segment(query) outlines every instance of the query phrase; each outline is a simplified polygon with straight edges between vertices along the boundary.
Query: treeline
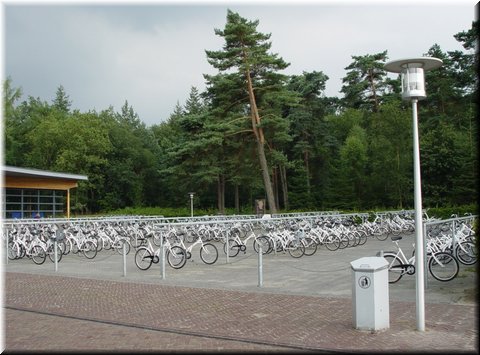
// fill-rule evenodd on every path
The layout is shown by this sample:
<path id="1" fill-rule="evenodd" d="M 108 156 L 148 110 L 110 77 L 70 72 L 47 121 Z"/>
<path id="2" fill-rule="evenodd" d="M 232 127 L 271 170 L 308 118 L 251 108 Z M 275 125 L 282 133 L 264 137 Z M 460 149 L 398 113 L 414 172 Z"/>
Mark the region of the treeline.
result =
<path id="1" fill-rule="evenodd" d="M 226 207 L 241 211 L 251 211 L 256 199 L 265 199 L 270 211 L 386 208 L 413 208 L 412 115 L 410 103 L 401 101 L 399 78 L 390 79 L 383 67 L 388 58 L 387 51 L 353 57 L 343 79 L 342 98 L 324 96 L 328 76 L 319 70 L 288 76 L 281 73 L 289 64 L 276 54 L 270 53 L 270 35 L 257 32 L 258 21 L 250 21 L 228 10 L 225 28 L 214 32 L 225 40 L 225 45 L 218 51 L 205 50 L 208 62 L 218 70 L 217 75 L 204 75 L 207 87 L 203 93 L 193 86 L 184 105 L 179 103 L 169 118 L 148 128 L 127 101 L 118 113 L 111 107 L 100 112 L 71 110 L 71 100 L 62 85 L 58 88 L 55 99 L 50 103 L 31 97 L 21 103 L 22 90 L 14 87 L 12 77 L 4 81 L 4 140 L 5 164 L 9 165 L 83 174 L 89 177 L 75 192 L 72 202 L 74 212 L 102 212 L 129 207 L 185 207 L 190 205 L 189 192 L 195 192 L 195 206 L 224 213 Z M 477 22 L 472 22 L 472 28 L 454 35 L 465 51 L 443 51 L 436 43 L 423 55 L 441 58 L 443 67 L 426 73 L 427 99 L 419 102 L 419 114 L 423 202 L 426 207 L 451 206 L 475 203 L 477 195 L 477 129 L 475 115 L 477 92 L 475 47 L 478 37 Z"/>

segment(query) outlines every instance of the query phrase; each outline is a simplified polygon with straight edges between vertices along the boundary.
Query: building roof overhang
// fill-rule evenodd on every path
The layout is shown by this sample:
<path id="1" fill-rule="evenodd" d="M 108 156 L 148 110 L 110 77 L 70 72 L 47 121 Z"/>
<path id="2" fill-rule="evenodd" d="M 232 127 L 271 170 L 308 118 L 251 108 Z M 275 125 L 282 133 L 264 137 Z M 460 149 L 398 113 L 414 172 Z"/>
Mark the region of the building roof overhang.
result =
<path id="1" fill-rule="evenodd" d="M 73 174 L 60 172 L 56 172 L 37 169 L 29 168 L 22 168 L 10 166 L 2 166 L 2 171 L 5 176 L 14 177 L 47 178 L 51 179 L 74 180 L 88 180 L 88 177 L 84 175 Z"/>

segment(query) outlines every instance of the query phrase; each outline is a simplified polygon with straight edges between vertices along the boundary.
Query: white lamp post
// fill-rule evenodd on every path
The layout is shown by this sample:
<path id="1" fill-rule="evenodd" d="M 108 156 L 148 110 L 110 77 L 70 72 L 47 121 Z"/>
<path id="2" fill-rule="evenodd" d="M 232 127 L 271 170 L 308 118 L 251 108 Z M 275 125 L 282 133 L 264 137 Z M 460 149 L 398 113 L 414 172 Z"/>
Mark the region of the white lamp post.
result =
<path id="1" fill-rule="evenodd" d="M 413 143 L 414 165 L 414 194 L 415 216 L 415 229 L 416 239 L 415 243 L 416 287 L 416 312 L 417 330 L 421 331 L 425 331 L 425 311 L 424 288 L 424 246 L 422 216 L 421 180 L 420 165 L 420 152 L 418 132 L 417 105 L 418 100 L 425 99 L 426 97 L 424 77 L 424 72 L 430 70 L 440 67 L 443 63 L 440 59 L 428 57 L 419 57 L 421 58 L 402 59 L 389 62 L 384 65 L 385 70 L 396 73 L 401 73 L 402 91 L 402 98 L 405 100 L 411 100 L 412 104 L 413 120 Z"/>
<path id="2" fill-rule="evenodd" d="M 194 194 L 196 193 L 192 192 L 189 192 L 190 198 L 191 215 L 192 218 L 193 216 L 193 202 Z"/>

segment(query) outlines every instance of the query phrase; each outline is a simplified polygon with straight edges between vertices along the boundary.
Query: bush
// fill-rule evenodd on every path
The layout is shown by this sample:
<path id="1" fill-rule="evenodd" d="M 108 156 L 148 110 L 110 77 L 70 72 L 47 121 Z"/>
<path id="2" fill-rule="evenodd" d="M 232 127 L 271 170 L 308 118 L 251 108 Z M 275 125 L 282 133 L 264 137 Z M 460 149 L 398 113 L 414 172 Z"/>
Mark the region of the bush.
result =
<path id="1" fill-rule="evenodd" d="M 470 214 L 474 215 L 478 215 L 478 209 L 477 205 L 466 205 L 464 206 L 447 207 L 429 208 L 427 209 L 427 213 L 429 217 L 434 217 L 442 219 L 449 219 L 455 217 L 463 217 L 466 215 Z"/>

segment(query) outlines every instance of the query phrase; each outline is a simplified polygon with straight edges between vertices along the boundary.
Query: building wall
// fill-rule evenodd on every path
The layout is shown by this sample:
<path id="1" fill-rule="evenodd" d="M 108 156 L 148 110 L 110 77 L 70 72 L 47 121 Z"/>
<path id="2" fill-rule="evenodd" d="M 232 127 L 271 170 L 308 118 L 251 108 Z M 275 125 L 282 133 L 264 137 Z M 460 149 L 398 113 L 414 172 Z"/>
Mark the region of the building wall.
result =
<path id="1" fill-rule="evenodd" d="M 4 218 L 38 218 L 63 217 L 66 215 L 67 207 L 66 191 L 62 190 L 39 189 L 6 188 L 4 192 Z"/>
<path id="2" fill-rule="evenodd" d="M 27 218 L 50 217 L 70 217 L 70 189 L 78 186 L 77 181 L 69 179 L 27 176 L 10 176 L 6 175 L 4 179 L 4 191 L 2 205 L 4 218 Z"/>

